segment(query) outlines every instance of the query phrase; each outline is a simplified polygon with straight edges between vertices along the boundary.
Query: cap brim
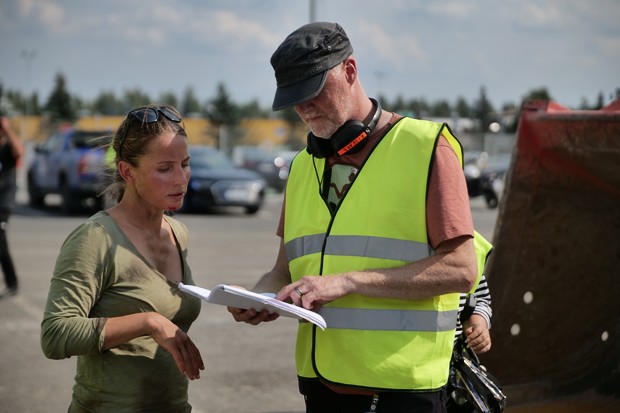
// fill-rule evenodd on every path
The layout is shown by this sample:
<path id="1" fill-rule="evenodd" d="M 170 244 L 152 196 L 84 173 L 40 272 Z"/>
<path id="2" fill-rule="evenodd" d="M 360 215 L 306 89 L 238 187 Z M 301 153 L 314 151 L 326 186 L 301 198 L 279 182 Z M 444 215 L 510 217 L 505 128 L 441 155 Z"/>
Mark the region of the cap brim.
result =
<path id="1" fill-rule="evenodd" d="M 281 86 L 277 88 L 273 102 L 272 109 L 275 111 L 281 110 L 307 101 L 317 96 L 324 86 L 327 75 L 327 70 L 324 71 L 307 79 L 285 86 Z"/>

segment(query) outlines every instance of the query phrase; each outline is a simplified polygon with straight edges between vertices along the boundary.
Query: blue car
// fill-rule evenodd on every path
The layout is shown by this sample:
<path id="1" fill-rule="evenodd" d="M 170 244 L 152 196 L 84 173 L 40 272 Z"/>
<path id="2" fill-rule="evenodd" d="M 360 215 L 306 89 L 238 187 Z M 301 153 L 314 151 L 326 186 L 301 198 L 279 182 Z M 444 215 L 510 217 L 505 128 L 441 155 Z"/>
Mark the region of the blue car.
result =
<path id="1" fill-rule="evenodd" d="M 46 140 L 35 147 L 34 155 L 27 172 L 27 181 L 30 206 L 39 207 L 44 206 L 46 196 L 50 194 L 57 194 L 61 196 L 61 210 L 67 214 L 78 212 L 88 206 L 87 201 L 92 200 L 91 207 L 100 208 L 101 200 L 100 195 L 102 178 L 105 174 L 104 156 L 106 148 L 111 140 L 111 132 L 106 130 L 97 131 L 83 130 L 71 127 L 60 129 Z"/>

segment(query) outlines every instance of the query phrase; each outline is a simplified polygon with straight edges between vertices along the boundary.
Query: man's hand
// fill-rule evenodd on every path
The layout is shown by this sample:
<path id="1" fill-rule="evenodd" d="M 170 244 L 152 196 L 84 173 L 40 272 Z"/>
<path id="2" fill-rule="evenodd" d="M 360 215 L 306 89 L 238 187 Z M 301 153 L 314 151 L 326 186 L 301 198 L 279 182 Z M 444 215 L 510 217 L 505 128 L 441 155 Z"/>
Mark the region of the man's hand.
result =
<path id="1" fill-rule="evenodd" d="M 290 301 L 294 304 L 313 311 L 318 311 L 321 306 L 344 296 L 352 292 L 353 284 L 346 273 L 335 276 L 324 277 L 320 276 L 304 276 L 299 280 L 284 287 L 277 293 L 276 298 L 283 301 Z"/>
<path id="2" fill-rule="evenodd" d="M 261 311 L 259 311 L 252 309 L 244 309 L 233 307 L 227 307 L 228 311 L 232 314 L 233 318 L 238 322 L 244 322 L 253 325 L 257 325 L 263 322 L 269 322 L 274 320 L 278 318 L 280 314 L 274 313 L 269 313 L 269 311 L 265 309 Z"/>

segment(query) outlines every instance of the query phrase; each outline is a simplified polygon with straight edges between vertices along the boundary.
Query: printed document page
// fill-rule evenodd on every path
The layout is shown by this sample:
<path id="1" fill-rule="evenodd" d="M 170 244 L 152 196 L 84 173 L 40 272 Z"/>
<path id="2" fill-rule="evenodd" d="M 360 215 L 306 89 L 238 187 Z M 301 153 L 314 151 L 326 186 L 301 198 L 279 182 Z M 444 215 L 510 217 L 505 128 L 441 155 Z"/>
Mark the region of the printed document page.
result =
<path id="1" fill-rule="evenodd" d="M 322 316 L 315 312 L 273 298 L 273 294 L 262 294 L 236 287 L 223 284 L 219 284 L 211 290 L 196 286 L 179 283 L 179 289 L 200 298 L 205 301 L 210 303 L 246 309 L 254 309 L 258 311 L 265 309 L 271 312 L 275 312 L 283 316 L 293 318 L 306 320 L 316 325 L 322 329 L 326 329 L 326 323 Z"/>

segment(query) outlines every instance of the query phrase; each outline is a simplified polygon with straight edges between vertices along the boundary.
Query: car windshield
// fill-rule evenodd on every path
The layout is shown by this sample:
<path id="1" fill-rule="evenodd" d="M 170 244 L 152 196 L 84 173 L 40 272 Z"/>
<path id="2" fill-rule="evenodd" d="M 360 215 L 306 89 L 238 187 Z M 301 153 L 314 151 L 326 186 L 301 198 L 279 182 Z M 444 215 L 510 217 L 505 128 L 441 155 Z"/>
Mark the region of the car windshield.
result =
<path id="1" fill-rule="evenodd" d="M 75 131 L 72 136 L 72 140 L 75 147 L 82 148 L 96 148 L 101 147 L 110 143 L 112 136 L 111 138 L 110 132 L 102 131 Z"/>
<path id="2" fill-rule="evenodd" d="M 234 169 L 235 167 L 231 160 L 223 153 L 214 148 L 206 147 L 190 147 L 190 166 L 199 168 L 218 169 Z"/>

